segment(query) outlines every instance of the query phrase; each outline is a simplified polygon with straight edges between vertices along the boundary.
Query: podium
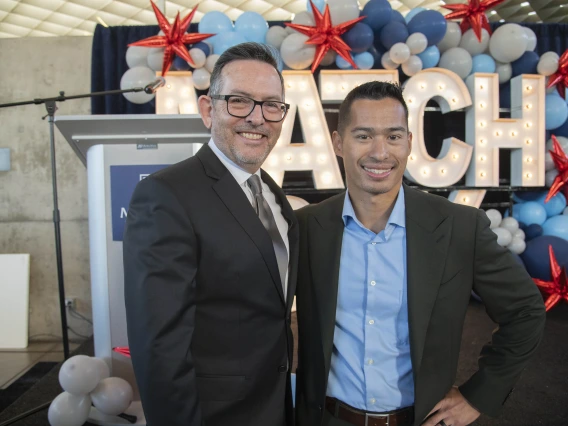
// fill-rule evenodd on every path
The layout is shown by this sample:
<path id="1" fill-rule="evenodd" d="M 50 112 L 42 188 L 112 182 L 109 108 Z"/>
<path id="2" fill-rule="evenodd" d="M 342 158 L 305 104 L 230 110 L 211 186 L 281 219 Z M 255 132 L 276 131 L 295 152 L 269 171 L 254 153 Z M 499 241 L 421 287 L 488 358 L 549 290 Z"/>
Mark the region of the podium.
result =
<path id="1" fill-rule="evenodd" d="M 199 115 L 149 115 L 62 116 L 55 118 L 55 124 L 87 169 L 88 179 L 88 208 L 92 309 L 95 356 L 104 360 L 110 368 L 111 376 L 124 378 L 132 385 L 135 401 L 126 413 L 136 415 L 139 419 L 136 424 L 145 424 L 131 362 L 128 358 L 111 350 L 115 347 L 128 346 L 123 285 L 122 239 L 129 202 L 137 182 L 154 172 L 192 156 L 210 139 L 210 132 L 204 125 Z M 89 422 L 108 426 L 131 424 L 117 417 L 104 416 L 92 407 Z"/>

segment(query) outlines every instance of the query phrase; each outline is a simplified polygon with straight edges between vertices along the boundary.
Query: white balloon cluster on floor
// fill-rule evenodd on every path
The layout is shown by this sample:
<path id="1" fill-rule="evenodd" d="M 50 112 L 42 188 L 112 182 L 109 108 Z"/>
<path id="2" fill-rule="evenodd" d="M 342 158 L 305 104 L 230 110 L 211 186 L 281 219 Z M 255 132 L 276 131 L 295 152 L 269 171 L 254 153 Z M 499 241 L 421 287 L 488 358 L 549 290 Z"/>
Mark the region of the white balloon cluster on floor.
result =
<path id="1" fill-rule="evenodd" d="M 486 214 L 491 223 L 490 228 L 497 236 L 497 243 L 502 246 L 507 248 L 516 255 L 523 253 L 526 247 L 524 231 L 519 228 L 519 223 L 514 217 L 507 217 L 503 218 L 500 212 L 495 209 L 488 209 Z"/>
<path id="2" fill-rule="evenodd" d="M 131 385 L 123 379 L 116 377 L 110 377 L 109 366 L 101 359 L 78 354 L 64 362 L 59 373 L 59 382 L 64 391 L 53 400 L 48 410 L 48 421 L 51 426 L 81 426 L 88 420 L 92 405 L 103 414 L 114 416 L 121 414 L 130 406 L 133 398 L 133 391 Z"/>

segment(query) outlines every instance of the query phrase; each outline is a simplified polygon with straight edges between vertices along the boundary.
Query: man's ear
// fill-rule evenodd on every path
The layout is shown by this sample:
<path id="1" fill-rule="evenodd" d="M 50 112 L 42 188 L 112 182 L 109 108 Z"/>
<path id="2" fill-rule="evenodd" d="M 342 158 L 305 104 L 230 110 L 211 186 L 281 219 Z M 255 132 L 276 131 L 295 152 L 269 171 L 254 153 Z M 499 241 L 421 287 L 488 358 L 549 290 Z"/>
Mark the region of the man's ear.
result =
<path id="1" fill-rule="evenodd" d="M 338 156 L 343 158 L 343 142 L 341 137 L 337 131 L 334 131 L 332 135 L 332 142 L 335 154 Z"/>
<path id="2" fill-rule="evenodd" d="M 212 114 L 213 106 L 212 101 L 210 97 L 205 95 L 201 95 L 198 100 L 198 109 L 204 124 L 210 130 L 212 126 Z"/>

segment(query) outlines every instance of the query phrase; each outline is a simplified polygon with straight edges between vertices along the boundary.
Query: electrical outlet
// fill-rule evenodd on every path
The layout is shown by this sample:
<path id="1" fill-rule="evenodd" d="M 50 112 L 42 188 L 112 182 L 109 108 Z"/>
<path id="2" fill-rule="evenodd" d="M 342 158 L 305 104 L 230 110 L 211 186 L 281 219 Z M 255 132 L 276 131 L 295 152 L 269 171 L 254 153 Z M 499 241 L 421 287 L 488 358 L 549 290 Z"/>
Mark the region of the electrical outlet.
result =
<path id="1" fill-rule="evenodd" d="M 75 298 L 73 298 L 67 297 L 69 298 L 65 298 L 65 306 L 69 308 L 74 308 L 75 306 Z"/>

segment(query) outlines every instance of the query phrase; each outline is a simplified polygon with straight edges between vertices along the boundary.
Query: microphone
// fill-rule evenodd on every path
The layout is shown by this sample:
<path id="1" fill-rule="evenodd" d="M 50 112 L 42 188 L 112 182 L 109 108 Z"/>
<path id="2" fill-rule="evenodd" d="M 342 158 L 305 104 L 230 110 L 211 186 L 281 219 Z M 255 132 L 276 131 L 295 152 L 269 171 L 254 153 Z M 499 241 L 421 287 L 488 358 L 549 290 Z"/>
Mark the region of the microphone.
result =
<path id="1" fill-rule="evenodd" d="M 144 92 L 148 94 L 153 94 L 161 87 L 165 85 L 166 81 L 163 77 L 159 77 L 158 79 L 148 84 L 144 87 Z"/>

